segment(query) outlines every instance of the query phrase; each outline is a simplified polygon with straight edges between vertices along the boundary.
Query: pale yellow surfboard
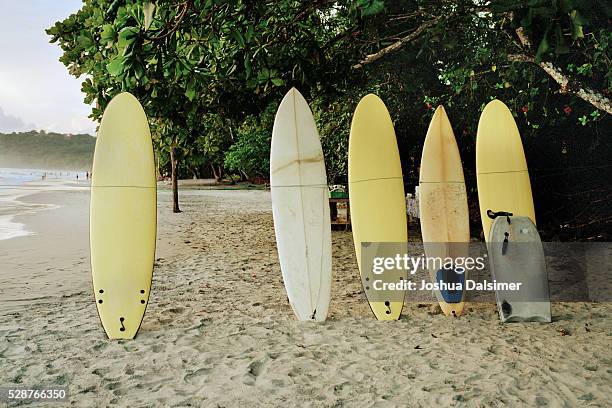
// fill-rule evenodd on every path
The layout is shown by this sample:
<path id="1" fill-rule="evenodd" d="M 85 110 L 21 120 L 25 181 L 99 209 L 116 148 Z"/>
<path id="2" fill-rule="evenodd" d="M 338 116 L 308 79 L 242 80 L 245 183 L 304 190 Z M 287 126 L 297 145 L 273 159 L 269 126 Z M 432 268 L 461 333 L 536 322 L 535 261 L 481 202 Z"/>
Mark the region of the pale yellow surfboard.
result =
<path id="1" fill-rule="evenodd" d="M 425 247 L 425 252 L 428 257 L 450 258 L 454 259 L 469 256 L 469 215 L 466 190 L 462 164 L 456 140 L 449 120 L 443 107 L 439 106 L 432 117 L 423 147 L 419 181 L 419 206 L 422 237 Z M 445 315 L 460 315 L 464 308 L 464 293 L 457 293 L 436 291 L 436 296 Z M 440 270 L 431 270 L 430 274 L 433 280 L 439 281 L 443 274 Z M 463 286 L 466 284 L 463 276 Z"/>
<path id="2" fill-rule="evenodd" d="M 389 114 L 383 102 L 376 96 L 371 94 L 364 97 L 357 106 L 352 120 L 349 143 L 348 166 L 349 191 L 353 236 L 358 266 L 362 275 L 364 274 L 361 263 L 361 242 L 407 242 L 407 231 L 406 208 L 401 164 L 394 127 Z M 375 316 L 380 320 L 395 320 L 399 319 L 404 302 L 368 301 Z"/>
<path id="3" fill-rule="evenodd" d="M 498 100 L 494 100 L 487 104 L 480 117 L 477 134 L 476 149 L 476 164 L 479 204 L 485 240 L 489 240 L 489 234 L 493 221 L 487 214 L 487 210 L 511 212 L 516 216 L 527 216 L 536 224 L 532 193 L 526 160 L 518 128 L 511 113 L 505 104 Z"/>
<path id="4" fill-rule="evenodd" d="M 129 339 L 134 338 L 141 324 L 148 301 L 150 292 L 156 243 L 156 182 L 152 143 L 147 118 L 138 100 L 129 93 L 121 93 L 112 99 L 105 111 L 98 132 L 93 164 L 90 211 L 90 240 L 92 273 L 95 298 L 99 316 L 106 333 L 110 339 Z"/>

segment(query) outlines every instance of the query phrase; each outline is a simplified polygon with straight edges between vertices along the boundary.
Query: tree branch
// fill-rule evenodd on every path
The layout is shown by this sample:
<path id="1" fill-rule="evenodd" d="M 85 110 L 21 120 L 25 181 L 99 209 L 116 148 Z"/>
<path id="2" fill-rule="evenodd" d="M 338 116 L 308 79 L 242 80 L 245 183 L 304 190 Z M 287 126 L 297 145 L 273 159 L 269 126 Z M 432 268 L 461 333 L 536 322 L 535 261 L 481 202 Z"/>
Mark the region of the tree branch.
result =
<path id="1" fill-rule="evenodd" d="M 397 51 L 407 44 L 413 41 L 421 35 L 424 31 L 438 23 L 440 16 L 424 23 L 418 27 L 412 32 L 406 36 L 400 39 L 396 42 L 380 50 L 373 54 L 368 55 L 357 64 L 352 67 L 354 69 L 359 69 L 366 65 L 376 61 L 389 54 Z"/>
<path id="2" fill-rule="evenodd" d="M 534 57 L 526 54 L 512 54 L 508 56 L 509 61 L 531 63 L 535 64 L 542 68 L 552 79 L 560 85 L 560 93 L 569 93 L 577 96 L 598 109 L 612 115 L 612 103 L 609 98 L 591 89 L 571 80 L 558 68 L 549 62 L 542 62 L 536 63 Z"/>

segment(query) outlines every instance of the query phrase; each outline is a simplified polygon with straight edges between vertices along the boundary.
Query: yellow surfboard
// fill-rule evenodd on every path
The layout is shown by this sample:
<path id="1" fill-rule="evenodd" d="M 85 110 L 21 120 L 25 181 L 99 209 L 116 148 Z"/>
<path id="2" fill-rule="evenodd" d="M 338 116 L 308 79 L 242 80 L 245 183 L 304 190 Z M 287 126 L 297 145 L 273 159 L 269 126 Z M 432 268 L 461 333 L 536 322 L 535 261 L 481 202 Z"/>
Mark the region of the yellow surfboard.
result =
<path id="1" fill-rule="evenodd" d="M 401 163 L 394 128 L 389 114 L 383 102 L 376 96 L 371 94 L 364 97 L 359 103 L 353 116 L 350 133 L 348 160 L 348 177 L 353 237 L 358 264 L 362 278 L 367 272 L 361 262 L 362 243 L 377 242 L 407 242 L 407 231 L 406 208 Z M 378 320 L 398 320 L 403 306 L 403 296 L 401 301 L 373 300 L 366 290 L 370 307 Z"/>
<path id="2" fill-rule="evenodd" d="M 536 224 L 532 193 L 526 160 L 518 128 L 511 113 L 505 104 L 498 100 L 494 100 L 487 104 L 480 117 L 477 134 L 476 149 L 476 164 L 479 204 L 485 240 L 489 241 L 489 234 L 493 220 L 486 214 L 489 210 L 495 212 L 509 212 L 516 216 L 527 216 Z"/>
<path id="3" fill-rule="evenodd" d="M 469 256 L 469 215 L 466 190 L 461 159 L 455 137 L 449 120 L 443 107 L 439 105 L 433 116 L 426 137 L 422 153 L 419 183 L 419 206 L 421 231 L 427 257 L 444 259 L 449 258 L 455 259 Z M 434 292 L 445 315 L 460 316 L 464 307 L 464 291 L 440 290 Z M 443 269 L 429 270 L 433 282 L 450 284 L 458 282 L 465 288 L 465 274 Z"/>
<path id="4" fill-rule="evenodd" d="M 129 339 L 134 338 L 141 324 L 150 294 L 156 241 L 156 179 L 152 143 L 147 118 L 142 107 L 136 98 L 128 93 L 121 93 L 112 99 L 105 111 L 98 132 L 93 164 L 90 211 L 90 242 L 93 285 L 98 314 L 109 339 Z"/>

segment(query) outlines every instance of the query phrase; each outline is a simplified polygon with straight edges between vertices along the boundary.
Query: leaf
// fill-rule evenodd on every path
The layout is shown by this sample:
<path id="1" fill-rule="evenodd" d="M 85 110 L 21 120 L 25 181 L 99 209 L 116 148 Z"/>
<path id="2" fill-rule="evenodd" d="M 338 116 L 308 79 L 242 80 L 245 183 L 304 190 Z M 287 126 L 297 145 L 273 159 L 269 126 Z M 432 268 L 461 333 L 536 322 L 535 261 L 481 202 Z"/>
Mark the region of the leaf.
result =
<path id="1" fill-rule="evenodd" d="M 572 24 L 572 36 L 573 40 L 584 38 L 583 26 L 582 25 Z"/>
<path id="2" fill-rule="evenodd" d="M 246 32 L 245 37 L 246 43 L 251 42 L 252 39 L 254 34 L 254 29 L 252 25 L 249 25 Z"/>
<path id="3" fill-rule="evenodd" d="M 577 10 L 573 10 L 570 14 L 571 21 L 577 24 L 582 26 L 587 25 L 589 24 L 589 20 L 585 17 Z"/>
<path id="4" fill-rule="evenodd" d="M 585 23 L 584 19 L 580 15 L 577 11 L 578 10 L 574 10 L 570 13 L 570 17 L 572 25 L 572 39 L 575 40 L 580 38 L 584 38 L 583 26 Z"/>
<path id="5" fill-rule="evenodd" d="M 120 6 L 122 2 L 122 0 L 114 0 L 109 7 L 106 12 L 107 17 L 110 19 L 114 18 L 115 14 L 116 16 L 117 11 Z"/>
<path id="6" fill-rule="evenodd" d="M 113 25 L 111 24 L 106 24 L 101 28 L 103 28 L 101 34 L 101 42 L 106 44 L 114 42 L 115 38 L 116 32 Z"/>
<path id="7" fill-rule="evenodd" d="M 136 38 L 138 33 L 138 29 L 134 27 L 124 27 L 119 33 L 118 39 L 117 46 L 120 52 L 125 50 L 131 43 L 133 43 Z"/>
<path id="8" fill-rule="evenodd" d="M 260 82 L 267 82 L 267 80 L 271 77 L 270 72 L 268 68 L 264 68 L 258 73 L 257 77 Z"/>
<path id="9" fill-rule="evenodd" d="M 144 76 L 144 70 L 141 64 L 140 63 L 136 63 L 133 68 L 136 79 L 141 80 Z"/>
<path id="10" fill-rule="evenodd" d="M 146 2 L 144 5 L 144 27 L 145 31 L 148 30 L 152 23 L 155 10 L 156 6 L 154 2 Z"/>
<path id="11" fill-rule="evenodd" d="M 194 87 L 187 87 L 186 92 L 185 90 L 185 95 L 191 102 L 194 99 L 196 94 L 195 89 Z"/>
<path id="12" fill-rule="evenodd" d="M 107 70 L 111 76 L 117 77 L 118 76 L 122 74 L 124 70 L 124 61 L 125 63 L 123 56 L 118 56 L 114 58 L 106 65 Z"/>
<path id="13" fill-rule="evenodd" d="M 245 42 L 244 38 L 240 32 L 236 30 L 233 30 L 231 34 L 238 43 L 241 49 L 245 47 Z"/>
<path id="14" fill-rule="evenodd" d="M 77 41 L 82 48 L 88 48 L 92 46 L 93 44 L 93 40 L 88 36 L 83 34 L 79 36 Z"/>
<path id="15" fill-rule="evenodd" d="M 233 64 L 229 69 L 226 74 L 227 77 L 228 75 L 228 77 L 232 74 L 237 70 L 237 65 Z"/>

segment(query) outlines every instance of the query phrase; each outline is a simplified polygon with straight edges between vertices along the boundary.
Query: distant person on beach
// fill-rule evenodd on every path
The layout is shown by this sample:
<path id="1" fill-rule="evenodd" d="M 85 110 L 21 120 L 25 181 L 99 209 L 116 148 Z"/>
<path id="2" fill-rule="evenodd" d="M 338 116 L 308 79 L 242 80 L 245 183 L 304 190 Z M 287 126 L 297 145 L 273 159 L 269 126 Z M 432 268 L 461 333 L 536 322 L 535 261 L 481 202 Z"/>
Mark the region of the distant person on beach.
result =
<path id="1" fill-rule="evenodd" d="M 86 179 L 89 180 L 89 172 L 86 172 Z"/>
<path id="2" fill-rule="evenodd" d="M 79 175 L 77 171 L 76 175 L 76 179 L 79 180 Z"/>

